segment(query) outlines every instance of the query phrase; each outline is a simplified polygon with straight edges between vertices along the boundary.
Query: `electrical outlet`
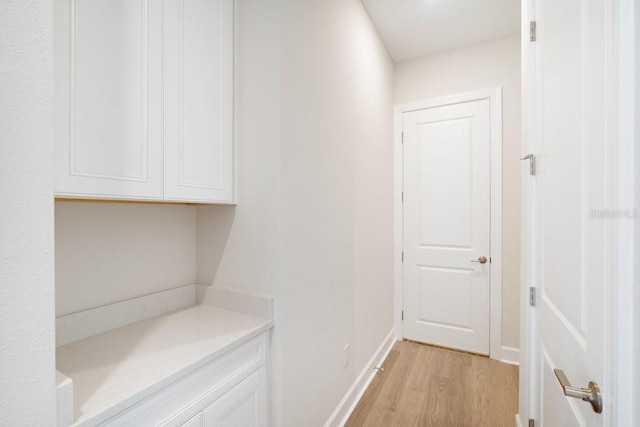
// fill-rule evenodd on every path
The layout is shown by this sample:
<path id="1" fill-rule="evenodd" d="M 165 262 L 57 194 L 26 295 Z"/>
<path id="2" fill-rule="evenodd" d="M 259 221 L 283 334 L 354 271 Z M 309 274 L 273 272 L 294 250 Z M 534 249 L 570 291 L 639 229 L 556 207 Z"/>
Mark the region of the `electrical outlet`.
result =
<path id="1" fill-rule="evenodd" d="M 350 344 L 346 344 L 344 347 L 344 367 L 346 367 L 349 365 L 350 361 Z"/>

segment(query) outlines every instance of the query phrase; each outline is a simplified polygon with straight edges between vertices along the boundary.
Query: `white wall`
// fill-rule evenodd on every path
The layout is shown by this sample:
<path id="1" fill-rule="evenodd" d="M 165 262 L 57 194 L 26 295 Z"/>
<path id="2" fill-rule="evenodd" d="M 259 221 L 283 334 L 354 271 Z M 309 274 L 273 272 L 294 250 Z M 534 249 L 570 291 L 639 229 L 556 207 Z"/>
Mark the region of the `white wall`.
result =
<path id="1" fill-rule="evenodd" d="M 359 0 L 283 0 L 282 201 L 282 288 L 280 294 L 283 343 L 283 426 L 323 425 L 364 365 L 392 327 L 392 103 L 393 65 Z M 351 344 L 352 363 L 344 369 L 343 346 Z"/>
<path id="2" fill-rule="evenodd" d="M 392 64 L 359 0 L 277 1 L 246 0 L 238 3 L 236 79 L 237 101 L 238 207 L 197 207 L 198 282 L 276 294 L 276 324 L 272 344 L 273 426 L 323 425 L 392 327 Z M 351 364 L 343 368 L 343 345 L 351 344 Z"/>
<path id="3" fill-rule="evenodd" d="M 53 94 L 52 63 L 53 36 L 52 29 L 52 2 L 40 0 L 3 0 L 0 5 L 0 278 L 0 426 L 51 425 L 56 418 L 54 312 L 53 172 L 52 167 L 53 123 L 52 98 Z"/>
<path id="4" fill-rule="evenodd" d="M 103 203 L 75 201 L 56 201 L 55 206 L 55 237 L 56 315 L 59 316 L 196 282 L 196 208 L 192 206 L 131 203 Z"/>
<path id="5" fill-rule="evenodd" d="M 519 348 L 520 212 L 520 127 L 520 35 L 515 35 L 485 43 L 459 49 L 396 65 L 394 103 L 399 104 L 501 85 L 503 89 L 503 230 L 502 323 L 502 337 L 503 345 L 515 348 Z"/>

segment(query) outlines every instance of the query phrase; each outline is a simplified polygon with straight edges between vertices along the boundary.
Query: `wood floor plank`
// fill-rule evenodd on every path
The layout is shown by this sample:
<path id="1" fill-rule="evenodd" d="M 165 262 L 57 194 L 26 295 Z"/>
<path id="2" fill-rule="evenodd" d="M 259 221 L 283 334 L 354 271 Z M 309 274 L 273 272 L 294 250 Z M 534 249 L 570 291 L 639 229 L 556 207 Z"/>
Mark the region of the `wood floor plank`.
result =
<path id="1" fill-rule="evenodd" d="M 381 366 L 384 370 L 377 373 L 370 384 L 365 393 L 351 415 L 346 425 L 363 425 L 368 415 L 371 413 L 373 406 L 381 392 L 381 390 L 389 376 L 381 374 L 392 370 L 400 354 L 398 350 L 392 349 L 384 362 Z"/>
<path id="2" fill-rule="evenodd" d="M 451 427 L 491 427 L 512 426 L 518 403 L 518 368 L 481 356 L 400 340 L 394 346 L 383 366 L 384 370 L 376 375 L 346 424 L 349 427 Z"/>

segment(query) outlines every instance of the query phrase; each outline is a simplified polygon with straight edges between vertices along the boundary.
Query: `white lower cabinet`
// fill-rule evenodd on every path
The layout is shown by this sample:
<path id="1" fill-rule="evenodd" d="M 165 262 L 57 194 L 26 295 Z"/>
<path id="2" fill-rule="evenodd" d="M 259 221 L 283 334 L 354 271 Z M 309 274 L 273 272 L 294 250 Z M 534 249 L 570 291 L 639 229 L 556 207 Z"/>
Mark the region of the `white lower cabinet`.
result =
<path id="1" fill-rule="evenodd" d="M 202 427 L 203 425 L 203 417 L 204 419 L 203 413 L 199 413 L 199 414 L 195 416 L 181 426 L 182 427 Z"/>
<path id="2" fill-rule="evenodd" d="M 150 426 L 179 427 L 197 427 L 208 426 L 231 427 L 267 427 L 267 373 L 266 356 L 268 349 L 267 331 L 256 337 L 210 362 L 197 370 L 172 383 L 100 424 L 102 426 L 128 426 L 145 427 Z"/>
<path id="3" fill-rule="evenodd" d="M 267 393 L 266 368 L 263 367 L 239 385 L 230 391 L 203 411 L 204 417 L 204 427 L 266 427 L 267 415 Z"/>
<path id="4" fill-rule="evenodd" d="M 267 427 L 267 391 L 266 368 L 262 367 L 255 373 L 206 408 L 203 412 L 199 413 L 180 427 Z"/>

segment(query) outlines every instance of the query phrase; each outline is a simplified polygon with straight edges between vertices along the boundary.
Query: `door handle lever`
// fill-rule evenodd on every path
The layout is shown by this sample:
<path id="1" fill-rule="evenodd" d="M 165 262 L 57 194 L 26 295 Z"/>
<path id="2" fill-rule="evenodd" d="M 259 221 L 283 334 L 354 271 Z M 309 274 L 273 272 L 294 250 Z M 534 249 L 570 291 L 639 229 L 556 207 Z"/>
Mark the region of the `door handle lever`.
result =
<path id="1" fill-rule="evenodd" d="M 563 390 L 565 396 L 577 398 L 590 403 L 595 413 L 602 413 L 602 396 L 598 385 L 594 382 L 589 382 L 589 388 L 581 388 L 573 387 L 562 370 L 558 369 L 554 369 L 554 372 Z"/>
<path id="2" fill-rule="evenodd" d="M 483 264 L 485 264 L 487 262 L 487 258 L 483 256 L 482 256 L 475 260 L 471 260 L 471 262 L 477 262 Z"/>

